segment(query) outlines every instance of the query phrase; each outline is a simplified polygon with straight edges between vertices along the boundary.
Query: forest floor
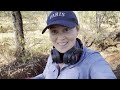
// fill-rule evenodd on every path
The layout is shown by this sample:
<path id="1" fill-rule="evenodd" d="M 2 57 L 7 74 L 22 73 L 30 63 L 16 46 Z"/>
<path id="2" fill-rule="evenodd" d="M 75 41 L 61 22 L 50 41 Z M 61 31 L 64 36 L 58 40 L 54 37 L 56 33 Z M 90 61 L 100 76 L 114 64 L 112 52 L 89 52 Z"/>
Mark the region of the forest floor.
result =
<path id="1" fill-rule="evenodd" d="M 32 58 L 31 59 L 31 60 L 26 61 L 25 63 L 21 63 L 17 61 L 14 61 L 7 65 L 2 65 L 4 66 L 0 67 L 0 78 L 3 79 L 24 79 L 33 77 L 43 72 L 43 71 L 45 67 L 48 56 L 49 55 L 42 54 L 35 56 L 34 54 Z M 106 55 L 105 52 L 101 52 L 102 55 L 105 59 L 110 65 L 113 71 L 117 77 L 119 80 L 120 78 L 120 53 L 117 53 Z"/>

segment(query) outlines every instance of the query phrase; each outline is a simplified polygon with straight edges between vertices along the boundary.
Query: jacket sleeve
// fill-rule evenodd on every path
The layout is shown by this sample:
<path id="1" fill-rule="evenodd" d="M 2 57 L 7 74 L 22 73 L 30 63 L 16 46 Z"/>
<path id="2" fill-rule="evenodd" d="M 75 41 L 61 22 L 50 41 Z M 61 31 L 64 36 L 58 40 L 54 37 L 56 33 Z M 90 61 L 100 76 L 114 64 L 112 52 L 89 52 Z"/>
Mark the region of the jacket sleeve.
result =
<path id="1" fill-rule="evenodd" d="M 32 78 L 33 79 L 45 79 L 44 75 L 42 74 L 44 73 L 40 74 Z"/>
<path id="2" fill-rule="evenodd" d="M 32 78 L 33 79 L 45 79 L 46 74 L 47 70 L 48 72 L 49 66 L 52 62 L 51 58 L 51 54 L 48 58 L 48 60 L 44 70 L 43 73 L 40 74 Z"/>
<path id="3" fill-rule="evenodd" d="M 92 64 L 90 68 L 90 78 L 93 79 L 116 79 L 116 77 L 112 70 L 112 69 L 109 64 L 110 63 L 107 63 L 103 57 L 99 54 L 99 55 L 95 57 L 95 55 L 93 59 L 97 58 L 96 59 L 98 58 L 98 60 L 97 60 L 93 63 Z"/>

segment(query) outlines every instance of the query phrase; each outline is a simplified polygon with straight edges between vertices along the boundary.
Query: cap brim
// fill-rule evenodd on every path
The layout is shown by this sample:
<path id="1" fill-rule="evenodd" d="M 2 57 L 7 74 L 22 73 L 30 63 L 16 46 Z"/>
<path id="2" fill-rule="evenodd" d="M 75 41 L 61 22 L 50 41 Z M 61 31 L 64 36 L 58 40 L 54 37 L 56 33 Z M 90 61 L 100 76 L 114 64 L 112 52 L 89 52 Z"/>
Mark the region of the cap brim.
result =
<path id="1" fill-rule="evenodd" d="M 69 21 L 59 20 L 60 21 L 55 21 L 46 26 L 43 30 L 42 33 L 43 34 L 47 29 L 48 28 L 52 25 L 60 25 L 70 28 L 74 28 L 77 24 Z"/>

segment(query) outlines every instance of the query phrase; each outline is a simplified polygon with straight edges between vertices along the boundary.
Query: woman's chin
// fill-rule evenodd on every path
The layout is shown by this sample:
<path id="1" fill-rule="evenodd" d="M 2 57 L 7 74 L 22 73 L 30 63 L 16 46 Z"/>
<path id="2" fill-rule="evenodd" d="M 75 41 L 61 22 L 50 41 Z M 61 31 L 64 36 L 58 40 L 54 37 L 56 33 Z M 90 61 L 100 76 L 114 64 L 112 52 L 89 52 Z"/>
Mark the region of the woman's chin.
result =
<path id="1" fill-rule="evenodd" d="M 57 50 L 61 53 L 64 53 L 68 50 L 63 49 L 65 50 Z"/>

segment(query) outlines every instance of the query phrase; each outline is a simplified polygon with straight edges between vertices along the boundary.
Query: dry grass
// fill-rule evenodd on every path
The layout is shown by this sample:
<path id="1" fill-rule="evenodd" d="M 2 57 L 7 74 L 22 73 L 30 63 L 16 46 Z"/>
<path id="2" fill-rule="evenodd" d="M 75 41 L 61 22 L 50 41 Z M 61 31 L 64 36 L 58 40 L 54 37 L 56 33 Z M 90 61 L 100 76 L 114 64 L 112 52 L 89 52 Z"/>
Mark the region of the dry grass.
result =
<path id="1" fill-rule="evenodd" d="M 35 52 L 46 53 L 48 54 L 51 47 L 51 42 L 49 40 L 47 31 L 43 36 L 41 33 L 42 29 L 44 28 L 46 24 L 45 25 L 45 20 L 46 16 L 41 14 L 39 13 L 41 12 L 33 12 L 35 11 L 31 12 L 31 11 L 26 12 L 22 11 L 21 14 L 22 12 L 23 20 L 23 25 L 25 37 L 25 43 L 26 41 L 25 49 L 31 53 Z M 14 28 L 12 21 L 13 23 L 12 17 L 8 16 L 4 16 L 4 14 L 1 18 L 0 16 L 0 25 L 1 25 L 3 30 L 0 30 L 2 33 L 0 33 L 0 39 L 1 43 L 0 44 L 1 48 L 3 48 L 5 49 L 1 51 L 5 53 L 1 53 L 0 57 L 1 56 L 3 56 L 7 54 L 7 58 L 11 57 L 10 52 L 7 51 L 14 50 L 11 52 L 15 52 L 15 35 L 14 30 L 13 26 Z M 8 44 L 10 45 L 5 46 L 2 44 Z M 6 61 L 5 58 L 1 61 Z M 5 33 L 3 32 L 7 31 L 9 32 Z"/>
<path id="2" fill-rule="evenodd" d="M 51 49 L 51 44 L 48 38 L 48 33 L 47 33 L 43 35 L 42 35 L 40 30 L 36 30 L 38 31 L 26 31 L 25 34 L 25 39 L 26 43 L 25 47 L 26 51 L 26 55 L 24 57 L 24 61 L 25 59 L 24 63 L 21 63 L 17 62 L 19 64 L 16 64 L 16 59 L 14 56 L 15 52 L 15 42 L 14 33 L 3 33 L 5 34 L 1 33 L 0 36 L 1 36 L 0 47 L 0 78 L 4 78 L 2 79 L 9 78 L 7 79 L 12 78 L 24 78 L 36 76 L 38 73 L 42 73 L 43 69 L 44 71 L 45 62 L 49 53 L 50 47 Z"/>

